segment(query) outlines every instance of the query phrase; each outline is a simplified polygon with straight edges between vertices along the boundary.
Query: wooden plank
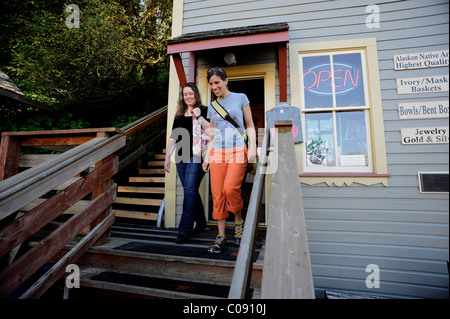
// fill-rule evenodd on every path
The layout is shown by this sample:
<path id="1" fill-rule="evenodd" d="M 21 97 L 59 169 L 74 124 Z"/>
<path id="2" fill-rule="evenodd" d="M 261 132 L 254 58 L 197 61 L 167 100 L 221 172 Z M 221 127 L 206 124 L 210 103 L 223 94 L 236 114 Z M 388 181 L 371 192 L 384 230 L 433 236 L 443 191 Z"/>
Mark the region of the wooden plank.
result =
<path id="1" fill-rule="evenodd" d="M 164 166 L 164 161 L 149 161 L 148 164 L 148 166 Z"/>
<path id="2" fill-rule="evenodd" d="M 118 192 L 129 193 L 138 193 L 157 194 L 163 194 L 166 192 L 165 191 L 164 187 L 139 187 L 123 186 L 119 186 L 118 188 Z"/>
<path id="3" fill-rule="evenodd" d="M 117 170 L 118 162 L 117 157 L 115 160 L 96 169 L 78 181 L 68 187 L 63 191 L 57 194 L 39 205 L 20 218 L 15 220 L 0 230 L 0 237 L 7 240 L 0 240 L 0 256 L 2 256 L 42 228 L 81 199 L 87 195 L 100 183 L 114 175 Z"/>
<path id="4" fill-rule="evenodd" d="M 140 169 L 139 172 L 139 174 L 160 174 L 164 175 L 165 174 L 165 170 L 163 169 Z"/>
<path id="5" fill-rule="evenodd" d="M 275 126 L 278 131 L 278 137 L 274 142 L 274 155 L 278 160 L 278 169 L 272 174 L 266 243 L 266 248 L 264 254 L 264 263 L 261 299 L 314 299 L 315 297 L 305 220 L 302 195 L 298 175 L 298 171 L 292 133 L 292 123 L 281 123 L 275 122 Z"/>
<path id="6" fill-rule="evenodd" d="M 228 297 L 230 299 L 242 299 L 247 298 L 251 279 L 252 270 L 259 219 L 259 213 L 262 195 L 264 190 L 267 160 L 268 156 L 267 152 L 269 143 L 270 134 L 265 134 L 265 135 L 262 145 L 261 155 L 259 159 L 256 171 L 255 178 L 247 211 L 246 221 L 237 259 Z"/>
<path id="7" fill-rule="evenodd" d="M 148 183 L 165 183 L 165 177 L 130 177 L 129 180 L 129 182 Z"/>
<path id="8" fill-rule="evenodd" d="M 93 200 L 90 205 L 81 212 L 71 217 L 68 221 L 53 232 L 38 244 L 13 263 L 0 274 L 0 281 L 2 284 L 0 287 L 0 298 L 4 298 L 49 260 L 53 255 L 59 251 L 71 240 L 111 204 L 115 198 L 116 185 L 111 185 L 107 192 Z"/>
<path id="9" fill-rule="evenodd" d="M 116 204 L 127 204 L 136 205 L 155 206 L 159 206 L 162 204 L 162 200 L 158 199 L 135 198 L 133 198 L 117 197 L 115 201 L 113 202 Z"/>
<path id="10" fill-rule="evenodd" d="M 116 217 L 129 218 L 147 220 L 156 221 L 158 217 L 158 213 L 153 213 L 134 211 L 112 209 L 115 213 Z"/>
<path id="11" fill-rule="evenodd" d="M 19 167 L 27 167 L 25 168 L 33 167 L 43 162 L 51 159 L 58 156 L 60 154 L 22 154 L 20 158 Z"/>
<path id="12" fill-rule="evenodd" d="M 63 214 L 74 214 L 85 208 L 90 202 L 90 200 L 80 200 L 63 212 Z M 31 202 L 19 210 L 19 212 L 28 212 L 32 210 L 43 203 L 49 199 L 41 198 L 39 198 Z"/>
<path id="13" fill-rule="evenodd" d="M 114 221 L 115 217 L 112 211 L 104 220 L 93 229 L 62 258 L 22 295 L 21 295 L 19 299 L 34 299 L 38 298 L 60 278 L 65 272 L 67 265 L 75 263 L 82 254 L 84 254 L 95 241 L 110 228 Z"/>
<path id="14" fill-rule="evenodd" d="M 58 136 L 43 136 L 41 137 L 37 136 L 33 136 L 27 137 L 22 139 L 22 146 L 36 146 L 34 147 L 43 146 L 73 146 L 80 145 L 89 141 L 97 136 L 93 136 L 87 135 L 89 136 L 70 136 L 66 137 Z"/>
<path id="15" fill-rule="evenodd" d="M 95 163 L 109 154 L 113 154 L 117 150 L 125 145 L 126 139 L 124 135 L 117 135 L 106 140 L 98 141 L 86 149 L 84 144 L 67 152 L 60 155 L 55 160 L 67 154 L 73 157 L 61 162 L 52 163 L 56 165 L 38 174 L 33 174 L 35 168 L 42 168 L 41 166 L 48 166 L 48 163 L 43 163 L 0 183 L 0 219 L 4 218 L 34 199 L 43 195 L 66 180 L 76 175 L 81 171 Z M 11 188 L 5 189 L 5 183 L 12 179 L 16 178 L 18 175 L 22 183 L 12 183 Z M 31 170 L 33 173 L 26 173 Z M 80 148 L 83 151 L 79 152 Z M 24 177 L 27 180 L 23 181 Z M 53 160 L 47 161 L 52 162 Z"/>
<path id="16" fill-rule="evenodd" d="M 1 136 L 21 136 L 19 137 L 28 136 L 42 136 L 46 135 L 49 136 L 54 135 L 73 136 L 80 135 L 84 135 L 88 134 L 95 137 L 98 132 L 107 132 L 114 133 L 123 134 L 122 130 L 112 127 L 108 128 L 89 128 L 81 129 L 59 130 L 54 130 L 34 131 L 30 131 L 8 132 L 3 132 Z"/>

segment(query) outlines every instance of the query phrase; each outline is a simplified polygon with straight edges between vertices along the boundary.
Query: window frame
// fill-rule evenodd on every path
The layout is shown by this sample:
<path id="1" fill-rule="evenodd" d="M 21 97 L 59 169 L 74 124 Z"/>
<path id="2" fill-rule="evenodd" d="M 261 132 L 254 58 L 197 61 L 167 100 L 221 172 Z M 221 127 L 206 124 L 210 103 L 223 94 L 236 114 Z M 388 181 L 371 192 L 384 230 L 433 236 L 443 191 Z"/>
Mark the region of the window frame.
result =
<path id="1" fill-rule="evenodd" d="M 370 111 L 371 105 L 368 97 L 369 95 L 366 65 L 365 50 L 341 50 L 337 51 L 317 52 L 314 53 L 299 54 L 300 86 L 302 93 L 304 93 L 303 58 L 325 56 L 330 58 L 330 62 L 334 63 L 333 56 L 339 55 L 356 54 L 360 54 L 362 72 L 364 96 L 364 106 L 337 106 L 335 89 L 335 85 L 334 65 L 330 65 L 332 89 L 332 95 L 333 107 L 307 108 L 304 94 L 301 93 L 301 102 L 300 106 L 302 123 L 305 123 L 303 127 L 303 136 L 305 136 L 305 141 L 302 145 L 304 154 L 306 154 L 307 141 L 306 140 L 307 134 L 306 130 L 306 118 L 307 114 L 318 113 L 323 114 L 328 113 L 332 113 L 334 144 L 334 150 L 335 166 L 309 166 L 306 159 L 302 160 L 303 164 L 303 171 L 312 173 L 325 172 L 336 173 L 334 172 L 344 173 L 361 172 L 368 173 L 373 172 L 372 157 L 372 150 L 370 134 Z M 338 138 L 337 113 L 350 111 L 364 111 L 366 134 L 367 155 L 368 161 L 367 166 L 344 166 L 338 165 Z"/>
<path id="2" fill-rule="evenodd" d="M 300 108 L 304 116 L 304 99 L 302 87 L 303 79 L 302 80 L 303 71 L 300 60 L 303 55 L 318 55 L 357 51 L 364 52 L 362 59 L 362 65 L 366 73 L 365 82 L 366 102 L 369 107 L 365 112 L 368 117 L 366 130 L 371 134 L 366 135 L 370 140 L 371 157 L 372 169 L 365 171 L 358 171 L 353 169 L 346 171 L 333 169 L 329 170 L 313 171 L 306 169 L 306 146 L 302 144 L 298 145 L 296 149 L 300 179 L 302 183 L 310 185 L 325 183 L 331 185 L 341 186 L 345 184 L 349 186 L 353 183 L 358 183 L 366 186 L 377 184 L 388 186 L 388 177 L 385 138 L 380 81 L 379 74 L 377 46 L 375 37 L 359 39 L 306 43 L 290 43 L 289 49 L 290 61 L 291 104 Z M 345 108 L 337 107 L 337 112 Z M 306 123 L 303 120 L 303 131 Z M 321 109 L 310 109 L 316 111 Z M 362 108 L 358 106 L 356 110 Z"/>

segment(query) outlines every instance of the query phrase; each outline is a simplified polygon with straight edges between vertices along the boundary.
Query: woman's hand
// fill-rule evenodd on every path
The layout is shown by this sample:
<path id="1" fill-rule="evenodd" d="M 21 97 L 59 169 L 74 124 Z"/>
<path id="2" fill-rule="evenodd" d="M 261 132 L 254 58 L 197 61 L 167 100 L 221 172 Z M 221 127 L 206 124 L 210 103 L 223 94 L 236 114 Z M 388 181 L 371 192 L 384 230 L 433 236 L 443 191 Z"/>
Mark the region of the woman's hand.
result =
<path id="1" fill-rule="evenodd" d="M 169 173 L 170 173 L 170 168 L 171 164 L 170 162 L 170 158 L 168 158 L 166 157 L 164 164 L 164 170 Z"/>
<path id="2" fill-rule="evenodd" d="M 209 156 L 206 156 L 202 165 L 202 167 L 205 173 L 209 173 L 209 165 L 210 163 Z"/>
<path id="3" fill-rule="evenodd" d="M 256 147 L 250 147 L 250 150 L 249 148 L 247 156 L 248 158 L 248 163 L 255 163 L 256 161 L 257 156 L 257 152 Z"/>
<path id="4" fill-rule="evenodd" d="M 193 109 L 192 112 L 195 116 L 197 119 L 200 115 L 201 117 L 201 111 L 199 107 L 197 107 Z"/>

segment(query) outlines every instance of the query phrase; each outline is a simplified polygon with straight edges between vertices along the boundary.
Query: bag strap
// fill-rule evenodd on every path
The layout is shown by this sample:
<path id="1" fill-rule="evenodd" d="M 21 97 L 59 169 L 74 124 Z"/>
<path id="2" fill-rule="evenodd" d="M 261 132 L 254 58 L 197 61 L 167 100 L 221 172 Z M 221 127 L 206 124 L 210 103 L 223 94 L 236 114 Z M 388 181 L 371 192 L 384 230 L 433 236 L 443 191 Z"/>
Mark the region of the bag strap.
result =
<path id="1" fill-rule="evenodd" d="M 229 114 L 217 100 L 215 100 L 211 102 L 211 104 L 217 113 L 225 120 L 226 120 L 232 124 L 237 129 L 243 132 L 243 130 L 234 120 Z"/>

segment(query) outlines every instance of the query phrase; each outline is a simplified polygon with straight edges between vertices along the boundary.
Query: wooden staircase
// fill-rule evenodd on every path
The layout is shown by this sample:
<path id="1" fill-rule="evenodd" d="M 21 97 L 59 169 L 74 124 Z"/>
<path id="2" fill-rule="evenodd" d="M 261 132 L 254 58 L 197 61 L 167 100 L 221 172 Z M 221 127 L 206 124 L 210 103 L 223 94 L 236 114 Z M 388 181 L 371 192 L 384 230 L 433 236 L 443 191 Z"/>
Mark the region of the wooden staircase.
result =
<path id="1" fill-rule="evenodd" d="M 141 299 L 154 298 L 173 298 L 196 299 L 227 298 L 239 249 L 231 241 L 228 250 L 218 255 L 212 255 L 206 251 L 217 235 L 216 225 L 192 237 L 187 244 L 179 245 L 174 242 L 178 234 L 177 229 L 158 228 L 152 221 L 157 221 L 159 209 L 163 201 L 165 177 L 164 165 L 165 149 L 161 153 L 151 156 L 149 160 L 145 160 L 142 168 L 134 169 L 131 175 L 118 178 L 118 193 L 112 207 L 116 220 L 111 229 L 107 243 L 90 249 L 77 262 L 81 272 L 79 289 L 70 289 L 66 287 L 64 279 L 59 281 L 59 291 L 64 290 L 64 298 L 71 299 L 100 298 L 137 298 Z M 263 256 L 263 245 L 261 240 L 258 246 L 253 271 L 250 295 L 258 297 L 262 278 Z M 234 227 L 230 224 L 227 229 L 227 236 L 232 239 L 234 234 Z"/>
<path id="2" fill-rule="evenodd" d="M 118 184 L 118 190 L 117 197 L 113 204 L 112 208 L 115 213 L 116 217 L 136 219 L 152 221 L 157 221 L 159 210 L 163 202 L 164 195 L 165 173 L 164 168 L 165 149 L 162 153 L 154 155 L 153 159 L 149 161 L 145 167 L 138 170 L 138 176 L 130 176 L 125 184 Z"/>
<path id="3" fill-rule="evenodd" d="M 174 242 L 177 235 L 177 229 L 158 229 L 153 226 L 138 224 L 125 224 L 116 222 L 112 227 L 108 243 L 91 249 L 84 254 L 78 261 L 81 272 L 79 289 L 69 289 L 63 286 L 65 290 L 64 296 L 68 299 L 101 298 L 163 298 L 204 299 L 227 298 L 239 249 L 231 242 L 228 250 L 218 255 L 208 254 L 207 249 L 214 239 L 216 229 L 198 234 L 192 237 L 188 243 L 179 245 Z M 255 261 L 252 272 L 251 291 L 252 298 L 259 298 L 262 277 L 263 261 L 263 241 L 259 240 L 257 244 Z M 227 228 L 227 236 L 232 239 L 233 233 L 233 228 Z"/>

